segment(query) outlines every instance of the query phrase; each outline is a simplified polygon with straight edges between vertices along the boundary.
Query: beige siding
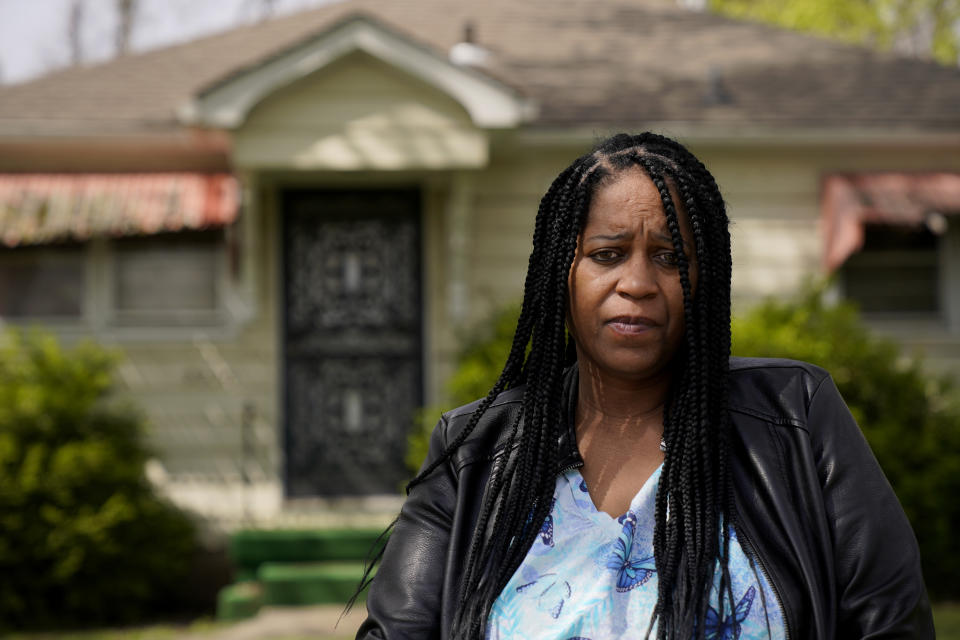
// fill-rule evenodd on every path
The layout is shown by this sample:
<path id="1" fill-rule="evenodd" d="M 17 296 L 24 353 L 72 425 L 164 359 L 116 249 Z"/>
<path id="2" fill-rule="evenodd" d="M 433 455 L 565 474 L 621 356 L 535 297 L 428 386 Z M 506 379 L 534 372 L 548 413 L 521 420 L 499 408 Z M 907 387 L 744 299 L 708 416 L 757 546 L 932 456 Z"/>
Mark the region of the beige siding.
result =
<path id="1" fill-rule="evenodd" d="M 787 294 L 800 286 L 806 278 L 817 273 L 820 253 L 818 192 L 820 168 L 811 162 L 794 159 L 789 151 L 727 152 L 718 150 L 704 153 L 704 162 L 713 172 L 725 198 L 732 223 L 731 233 L 734 264 L 733 281 L 734 310 L 742 310 L 766 296 Z"/>
<path id="2" fill-rule="evenodd" d="M 230 343 L 203 342 L 196 344 L 127 344 L 122 347 L 124 358 L 120 373 L 130 399 L 146 413 L 150 421 L 150 441 L 168 471 L 180 480 L 239 481 L 242 462 L 242 428 L 244 407 L 249 405 L 253 411 L 252 433 L 257 441 L 255 459 L 248 460 L 250 476 L 259 481 L 276 476 L 277 444 L 273 426 L 276 421 L 276 353 L 265 344 L 272 343 L 272 336 L 250 331 Z"/>
<path id="3" fill-rule="evenodd" d="M 532 238 L 533 225 L 540 199 L 558 173 L 579 150 L 535 152 L 529 151 L 505 153 L 494 156 L 491 166 L 477 174 L 474 205 L 470 231 L 470 284 L 471 296 L 470 323 L 482 322 L 494 310 L 504 304 L 517 301 L 522 297 L 523 285 Z"/>

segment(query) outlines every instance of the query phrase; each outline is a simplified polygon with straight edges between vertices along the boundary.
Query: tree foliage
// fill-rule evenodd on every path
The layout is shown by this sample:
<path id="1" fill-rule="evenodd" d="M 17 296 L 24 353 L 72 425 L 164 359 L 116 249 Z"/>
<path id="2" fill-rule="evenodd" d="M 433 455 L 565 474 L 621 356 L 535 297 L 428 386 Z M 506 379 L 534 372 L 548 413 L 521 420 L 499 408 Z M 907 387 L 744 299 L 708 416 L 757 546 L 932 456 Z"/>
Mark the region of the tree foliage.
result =
<path id="1" fill-rule="evenodd" d="M 714 12 L 734 18 L 753 20 L 803 32 L 835 38 L 846 42 L 865 45 L 884 50 L 895 47 L 902 52 L 921 57 L 931 57 L 945 64 L 956 66 L 960 52 L 960 36 L 957 25 L 960 25 L 960 0 L 709 0 L 709 7 Z"/>
<path id="2" fill-rule="evenodd" d="M 64 350 L 52 336 L 8 331 L 0 336 L 0 578 L 0 629 L 92 624 L 137 621 L 156 612 L 157 607 L 167 603 L 187 571 L 194 549 L 194 527 L 185 515 L 155 495 L 145 476 L 144 467 L 148 454 L 141 441 L 142 421 L 134 411 L 114 405 L 111 399 L 113 357 L 93 344 Z"/>

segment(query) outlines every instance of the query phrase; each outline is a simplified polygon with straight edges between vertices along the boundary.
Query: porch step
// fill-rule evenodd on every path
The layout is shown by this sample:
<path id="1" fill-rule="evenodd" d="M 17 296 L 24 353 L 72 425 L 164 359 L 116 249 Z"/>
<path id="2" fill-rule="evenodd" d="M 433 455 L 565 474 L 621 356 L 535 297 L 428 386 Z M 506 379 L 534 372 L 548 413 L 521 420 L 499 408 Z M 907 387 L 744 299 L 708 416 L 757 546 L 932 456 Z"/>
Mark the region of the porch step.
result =
<path id="1" fill-rule="evenodd" d="M 354 593 L 363 572 L 364 561 L 381 531 L 367 529 L 279 530 L 243 530 L 231 536 L 229 550 L 236 571 L 234 584 L 224 588 L 218 596 L 217 618 L 224 620 L 233 620 L 254 616 L 262 605 L 345 604 Z"/>
<path id="2" fill-rule="evenodd" d="M 234 621 L 249 618 L 256 615 L 263 603 L 264 594 L 262 586 L 256 582 L 241 582 L 226 586 L 220 590 L 217 599 L 217 619 L 224 621 Z"/>
<path id="3" fill-rule="evenodd" d="M 305 605 L 346 603 L 355 591 L 363 572 L 363 563 L 354 562 L 289 563 L 263 563 L 258 572 L 258 581 L 263 587 L 263 601 L 265 605 Z"/>
<path id="4" fill-rule="evenodd" d="M 296 530 L 245 530 L 235 533 L 230 539 L 230 555 L 239 570 L 255 570 L 264 562 L 318 562 L 364 560 L 381 531 L 360 529 Z"/>

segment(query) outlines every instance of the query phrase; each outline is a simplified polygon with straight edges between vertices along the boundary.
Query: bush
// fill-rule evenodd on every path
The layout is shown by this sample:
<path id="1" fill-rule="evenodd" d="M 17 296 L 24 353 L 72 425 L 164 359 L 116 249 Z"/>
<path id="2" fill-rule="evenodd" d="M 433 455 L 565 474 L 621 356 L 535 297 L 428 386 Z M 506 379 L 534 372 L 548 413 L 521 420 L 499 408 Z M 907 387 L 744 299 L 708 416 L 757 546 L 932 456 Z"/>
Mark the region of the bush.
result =
<path id="1" fill-rule="evenodd" d="M 85 345 L 66 351 L 49 335 L 8 331 L 0 336 L 0 593 L 0 628 L 36 628 L 138 621 L 171 601 L 178 580 L 186 575 L 194 548 L 194 527 L 185 515 L 156 496 L 143 474 L 148 454 L 141 442 L 142 420 L 131 410 L 116 406 L 111 400 L 113 357 L 94 345 Z"/>
<path id="2" fill-rule="evenodd" d="M 487 395 L 501 372 L 510 350 L 520 310 L 520 304 L 513 304 L 498 310 L 468 339 L 458 357 L 455 372 L 446 384 L 446 401 L 443 406 L 435 405 L 422 408 L 418 411 L 408 441 L 406 464 L 412 473 L 416 473 L 427 454 L 430 435 L 441 414 L 451 408 L 464 405 Z"/>
<path id="3" fill-rule="evenodd" d="M 830 372 L 905 509 L 920 543 L 927 587 L 935 597 L 960 597 L 956 576 L 960 575 L 960 557 L 951 539 L 960 526 L 960 408 L 957 386 L 949 378 L 932 376 L 923 371 L 920 360 L 903 357 L 896 343 L 874 336 L 861 321 L 853 304 L 824 305 L 821 288 L 811 287 L 796 300 L 787 302 L 767 301 L 733 323 L 733 352 L 741 355 L 796 358 L 817 364 Z"/>

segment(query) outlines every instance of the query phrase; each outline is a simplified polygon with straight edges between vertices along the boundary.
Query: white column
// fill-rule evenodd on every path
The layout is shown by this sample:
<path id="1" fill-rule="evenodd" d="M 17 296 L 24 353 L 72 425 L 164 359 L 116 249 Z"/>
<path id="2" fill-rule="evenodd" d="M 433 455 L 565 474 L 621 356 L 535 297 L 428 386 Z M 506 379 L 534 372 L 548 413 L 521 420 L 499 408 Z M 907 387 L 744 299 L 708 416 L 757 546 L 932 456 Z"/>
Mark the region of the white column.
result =
<path id="1" fill-rule="evenodd" d="M 448 316 L 451 326 L 458 326 L 465 321 L 469 313 L 469 286 L 468 282 L 470 221 L 473 195 L 473 175 L 466 172 L 455 172 L 452 177 L 446 213 L 447 221 L 447 290 Z"/>
<path id="2" fill-rule="evenodd" d="M 237 243 L 238 272 L 230 274 L 228 279 L 229 285 L 225 287 L 230 314 L 233 320 L 241 323 L 249 321 L 258 315 L 257 300 L 257 268 L 260 258 L 259 235 L 256 230 L 262 221 L 263 212 L 260 206 L 260 191 L 256 172 L 249 170 L 235 171 L 240 191 L 239 217 L 232 232 L 235 236 L 233 241 Z"/>

